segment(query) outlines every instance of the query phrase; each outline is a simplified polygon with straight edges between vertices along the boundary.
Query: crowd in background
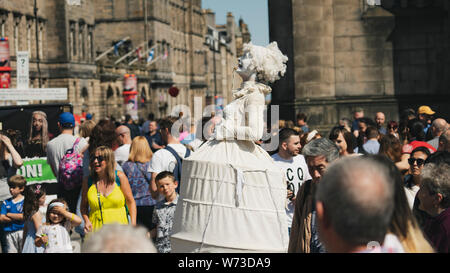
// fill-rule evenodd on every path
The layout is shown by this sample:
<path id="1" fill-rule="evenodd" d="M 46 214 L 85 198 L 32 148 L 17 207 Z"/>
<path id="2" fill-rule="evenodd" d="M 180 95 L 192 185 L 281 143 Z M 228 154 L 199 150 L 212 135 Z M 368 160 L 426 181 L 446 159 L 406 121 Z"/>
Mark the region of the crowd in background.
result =
<path id="1" fill-rule="evenodd" d="M 49 135 L 45 112 L 34 112 L 29 135 L 24 147 L 15 145 L 14 135 L 1 134 L 0 155 L 1 196 L 2 252 L 71 252 L 70 235 L 75 231 L 82 237 L 85 252 L 120 251 L 171 252 L 170 237 L 174 212 L 179 194 L 181 160 L 198 149 L 214 134 L 214 126 L 220 120 L 215 117 L 205 117 L 196 124 L 182 124 L 174 135 L 171 127 L 184 116 L 156 119 L 150 114 L 146 120 L 134 121 L 128 114 L 122 122 L 111 118 L 95 121 L 91 115 L 78 126 L 72 114 L 65 112 L 58 119 L 60 134 L 56 136 Z M 356 109 L 353 118 L 342 118 L 328 133 L 309 127 L 307 114 L 299 113 L 294 120 L 280 120 L 278 130 L 273 134 L 279 138 L 278 149 L 267 151 L 285 174 L 287 183 L 286 204 L 290 237 L 289 252 L 343 252 L 356 249 L 355 245 L 367 247 L 367 241 L 378 241 L 381 246 L 394 252 L 450 252 L 450 182 L 448 178 L 450 162 L 450 132 L 448 123 L 428 106 L 421 106 L 418 110 L 410 109 L 402 111 L 399 120 L 386 120 L 384 112 L 378 112 L 372 117 L 365 116 L 363 109 Z M 57 186 L 45 184 L 27 185 L 25 179 L 16 173 L 25 156 L 45 156 L 58 180 Z M 135 232 L 136 245 L 118 239 L 117 248 L 108 245 L 106 238 L 114 238 L 114 232 L 129 233 L 121 227 L 115 227 L 114 223 L 140 227 L 140 232 Z M 331 220 L 327 218 L 344 205 L 352 208 Z M 360 218 L 372 227 L 352 225 L 351 216 Z M 332 190 L 348 197 L 338 200 L 333 200 Z M 349 186 L 362 194 L 357 198 L 345 189 Z M 58 198 L 47 204 L 44 199 L 50 194 L 56 194 Z M 361 198 L 368 202 L 357 210 Z M 384 199 L 385 207 L 375 206 Z M 359 237 L 358 229 L 367 232 Z M 375 182 L 366 185 L 365 178 Z M 339 162 L 327 169 L 333 161 Z M 338 181 L 333 185 L 328 181 Z"/>

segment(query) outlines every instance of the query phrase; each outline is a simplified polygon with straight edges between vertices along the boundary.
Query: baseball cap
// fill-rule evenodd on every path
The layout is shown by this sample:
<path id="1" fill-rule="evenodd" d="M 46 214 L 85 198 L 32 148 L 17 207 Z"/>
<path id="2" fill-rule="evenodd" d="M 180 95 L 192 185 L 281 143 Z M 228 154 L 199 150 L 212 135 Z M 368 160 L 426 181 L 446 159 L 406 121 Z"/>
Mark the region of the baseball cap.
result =
<path id="1" fill-rule="evenodd" d="M 422 105 L 424 106 L 420 106 L 418 110 L 418 114 L 423 114 L 432 115 L 436 113 L 428 106 Z"/>
<path id="2" fill-rule="evenodd" d="M 92 118 L 92 114 L 88 113 L 86 116 L 86 120 L 91 120 Z"/>
<path id="3" fill-rule="evenodd" d="M 59 119 L 58 120 L 61 125 L 61 126 L 66 127 L 70 127 L 70 128 L 75 126 L 75 119 L 73 115 L 69 112 L 64 112 L 59 115 Z"/>

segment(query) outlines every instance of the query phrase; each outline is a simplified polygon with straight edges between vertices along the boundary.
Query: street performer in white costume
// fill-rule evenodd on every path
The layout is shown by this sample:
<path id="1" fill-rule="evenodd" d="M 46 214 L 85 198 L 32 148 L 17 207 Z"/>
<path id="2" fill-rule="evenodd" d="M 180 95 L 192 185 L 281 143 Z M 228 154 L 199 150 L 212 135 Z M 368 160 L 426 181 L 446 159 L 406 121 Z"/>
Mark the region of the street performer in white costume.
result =
<path id="1" fill-rule="evenodd" d="M 254 143 L 263 137 L 264 124 L 265 96 L 272 91 L 266 84 L 277 80 L 284 75 L 288 58 L 281 53 L 275 41 L 266 47 L 244 44 L 244 55 L 240 58 L 237 72 L 243 80 L 241 87 L 233 92 L 234 100 L 224 108 L 224 120 L 217 124 L 213 137 L 183 161 L 180 194 L 175 213 L 171 239 L 173 252 L 286 252 L 289 238 L 285 210 L 287 189 L 283 174 L 265 150 Z"/>

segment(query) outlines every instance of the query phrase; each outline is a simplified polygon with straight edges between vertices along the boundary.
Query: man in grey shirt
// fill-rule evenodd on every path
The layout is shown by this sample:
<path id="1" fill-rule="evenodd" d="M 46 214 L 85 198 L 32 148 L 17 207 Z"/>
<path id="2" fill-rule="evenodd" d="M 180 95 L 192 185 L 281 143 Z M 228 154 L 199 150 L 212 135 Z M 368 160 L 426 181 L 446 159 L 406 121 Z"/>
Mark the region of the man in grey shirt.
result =
<path id="1" fill-rule="evenodd" d="M 75 120 L 73 115 L 69 112 L 64 112 L 59 116 L 58 123 L 58 127 L 60 130 L 60 135 L 48 142 L 47 147 L 47 162 L 51 167 L 54 174 L 58 179 L 58 174 L 59 164 L 61 160 L 65 154 L 67 150 L 71 149 L 77 139 L 73 134 L 75 124 Z M 73 190 L 65 190 L 58 180 L 58 197 L 64 198 L 67 202 L 71 211 L 74 212 L 76 211 L 76 206 L 79 194 L 81 189 L 81 185 Z M 75 147 L 75 151 L 80 153 L 87 143 L 84 138 L 80 138 L 79 144 Z"/>

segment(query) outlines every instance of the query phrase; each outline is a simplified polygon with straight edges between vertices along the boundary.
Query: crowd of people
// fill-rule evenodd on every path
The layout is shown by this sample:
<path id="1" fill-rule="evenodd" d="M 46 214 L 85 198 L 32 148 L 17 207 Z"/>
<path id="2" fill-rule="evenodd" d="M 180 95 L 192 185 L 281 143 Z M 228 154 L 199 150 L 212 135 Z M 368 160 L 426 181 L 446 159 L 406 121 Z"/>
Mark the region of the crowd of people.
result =
<path id="1" fill-rule="evenodd" d="M 182 124 L 179 130 L 172 130 L 177 120 L 183 120 L 182 116 L 156 119 L 151 115 L 139 126 L 128 114 L 122 123 L 113 119 L 85 120 L 77 129 L 74 116 L 66 111 L 58 117 L 59 134 L 55 137 L 46 132 L 48 126 L 45 113 L 37 110 L 33 115 L 27 149 L 15 146 L 5 132 L 0 133 L 0 188 L 2 204 L 0 216 L 2 251 L 9 253 L 35 253 L 72 252 L 71 235 L 74 231 L 81 236 L 84 252 L 154 252 L 167 253 L 172 251 L 170 240 L 181 180 L 181 166 L 184 159 L 197 150 L 215 133 L 216 117 L 205 117 L 196 124 Z M 378 111 L 373 118 L 365 117 L 363 109 L 355 109 L 353 119 L 343 118 L 327 133 L 308 127 L 306 113 L 298 114 L 295 121 L 280 120 L 279 129 L 275 134 L 279 144 L 277 150 L 267 151 L 276 166 L 283 172 L 286 182 L 286 211 L 289 241 L 287 252 L 317 253 L 337 252 L 450 252 L 450 132 L 448 123 L 428 106 L 421 106 L 418 110 L 408 109 L 403 111 L 398 121 L 386 121 L 384 113 Z M 30 157 L 44 154 L 57 180 L 56 187 L 45 183 L 28 185 L 24 177 L 16 174 L 25 154 Z M 45 202 L 48 193 L 57 195 L 53 201 Z M 130 235 L 117 240 L 114 232 Z M 114 237 L 114 246 L 107 241 Z M 263 147 L 264 141 L 256 141 Z"/>

